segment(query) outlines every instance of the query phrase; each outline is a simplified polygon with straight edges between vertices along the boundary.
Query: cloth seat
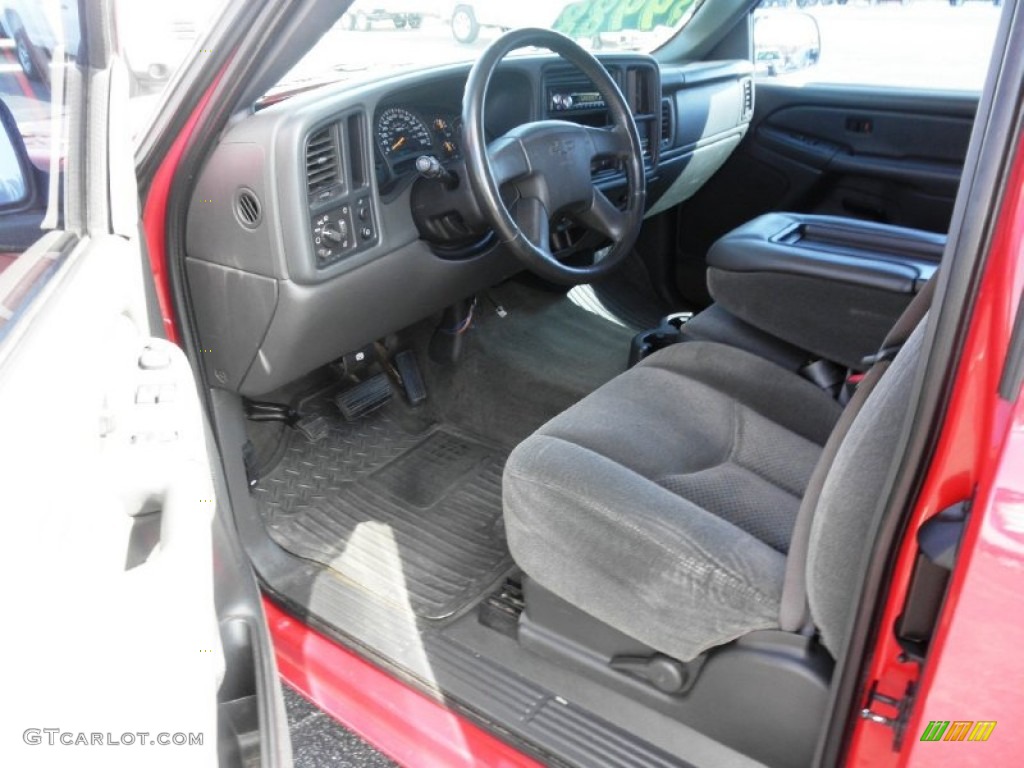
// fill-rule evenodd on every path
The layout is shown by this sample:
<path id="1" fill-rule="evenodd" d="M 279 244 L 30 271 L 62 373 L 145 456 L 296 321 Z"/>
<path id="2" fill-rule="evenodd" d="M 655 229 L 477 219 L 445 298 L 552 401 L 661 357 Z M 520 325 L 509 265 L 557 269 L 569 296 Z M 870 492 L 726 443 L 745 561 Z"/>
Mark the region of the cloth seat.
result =
<path id="1" fill-rule="evenodd" d="M 804 492 L 824 445 L 843 409 L 830 397 L 805 379 L 759 357 L 725 345 L 695 342 L 674 345 L 654 354 L 546 424 L 511 453 L 504 475 L 505 522 L 510 548 L 516 562 L 541 585 L 590 614 L 662 652 L 684 660 L 754 630 L 777 627 L 790 538 Z"/>
<path id="2" fill-rule="evenodd" d="M 844 410 L 813 385 L 786 369 L 728 346 L 696 342 L 670 346 L 610 382 L 541 428 L 513 451 L 504 474 L 505 525 L 512 554 L 523 570 L 542 586 L 591 615 L 659 651 L 684 660 L 757 629 L 799 630 L 811 621 L 831 655 L 841 657 L 856 612 L 857 586 L 866 566 L 882 495 L 904 442 L 905 425 L 912 412 L 935 280 L 920 291 L 882 344 L 881 353 Z"/>

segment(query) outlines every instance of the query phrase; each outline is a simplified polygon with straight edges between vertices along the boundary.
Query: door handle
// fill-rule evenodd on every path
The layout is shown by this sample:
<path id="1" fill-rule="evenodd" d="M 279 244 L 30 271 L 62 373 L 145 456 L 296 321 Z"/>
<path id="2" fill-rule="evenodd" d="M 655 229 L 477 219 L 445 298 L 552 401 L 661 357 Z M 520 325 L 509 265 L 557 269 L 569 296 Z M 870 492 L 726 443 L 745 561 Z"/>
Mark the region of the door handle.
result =
<path id="1" fill-rule="evenodd" d="M 848 132 L 860 134 L 872 134 L 874 130 L 874 123 L 871 118 L 857 117 L 847 117 L 845 123 L 845 127 Z"/>

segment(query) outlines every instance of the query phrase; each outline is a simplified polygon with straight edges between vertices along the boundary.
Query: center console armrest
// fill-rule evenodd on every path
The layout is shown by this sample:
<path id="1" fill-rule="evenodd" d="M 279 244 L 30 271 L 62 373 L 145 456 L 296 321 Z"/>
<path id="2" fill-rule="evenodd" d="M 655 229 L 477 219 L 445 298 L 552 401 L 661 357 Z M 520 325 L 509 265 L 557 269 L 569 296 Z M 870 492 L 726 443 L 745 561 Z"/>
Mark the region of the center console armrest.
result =
<path id="1" fill-rule="evenodd" d="M 758 217 L 719 239 L 708 253 L 708 279 L 711 295 L 724 309 L 757 328 L 808 351 L 852 368 L 860 368 L 862 358 L 874 352 L 913 296 L 935 273 L 945 248 L 946 236 L 911 229 L 836 217 L 775 213 Z"/>

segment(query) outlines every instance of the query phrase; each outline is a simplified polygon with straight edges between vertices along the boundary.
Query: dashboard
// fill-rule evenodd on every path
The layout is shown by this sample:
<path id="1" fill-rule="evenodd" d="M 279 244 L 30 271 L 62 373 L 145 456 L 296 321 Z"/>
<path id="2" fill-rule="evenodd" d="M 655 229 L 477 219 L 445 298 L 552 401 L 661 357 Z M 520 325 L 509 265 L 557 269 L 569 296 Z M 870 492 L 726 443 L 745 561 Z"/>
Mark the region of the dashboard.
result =
<path id="1" fill-rule="evenodd" d="M 452 65 L 357 85 L 339 84 L 300 94 L 236 121 L 224 134 L 198 176 L 186 227 L 186 270 L 201 341 L 217 385 L 250 397 L 263 395 L 340 356 L 409 325 L 516 273 L 520 265 L 492 238 L 475 238 L 471 247 L 442 248 L 414 215 L 417 158 L 429 154 L 456 176 L 463 160 L 461 101 L 470 65 Z M 648 216 L 667 210 L 693 195 L 727 159 L 745 134 L 754 109 L 751 64 L 745 61 L 708 62 L 669 68 L 642 54 L 612 54 L 599 56 L 627 100 L 641 136 L 648 187 Z M 490 141 L 525 123 L 546 119 L 569 120 L 598 128 L 608 124 L 608 110 L 590 80 L 554 55 L 507 58 L 492 78 L 485 107 L 485 136 Z M 592 166 L 592 180 L 613 198 L 625 180 L 614 162 Z M 443 212 L 434 223 L 440 232 L 459 232 L 464 223 Z"/>

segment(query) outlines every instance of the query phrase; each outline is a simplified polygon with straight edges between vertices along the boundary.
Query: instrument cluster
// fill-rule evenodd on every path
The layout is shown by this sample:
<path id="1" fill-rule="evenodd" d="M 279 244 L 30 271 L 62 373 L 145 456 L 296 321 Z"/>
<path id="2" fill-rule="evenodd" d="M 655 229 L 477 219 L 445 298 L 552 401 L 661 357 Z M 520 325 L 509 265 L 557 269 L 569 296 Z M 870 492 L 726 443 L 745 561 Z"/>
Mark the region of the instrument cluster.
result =
<path id="1" fill-rule="evenodd" d="M 432 155 L 443 163 L 461 158 L 461 117 L 445 112 L 439 112 L 424 118 L 419 112 L 404 106 L 391 106 L 379 111 L 375 122 L 374 135 L 377 160 L 376 169 L 379 187 L 384 192 L 404 177 L 414 172 L 416 158 L 422 155 Z"/>

